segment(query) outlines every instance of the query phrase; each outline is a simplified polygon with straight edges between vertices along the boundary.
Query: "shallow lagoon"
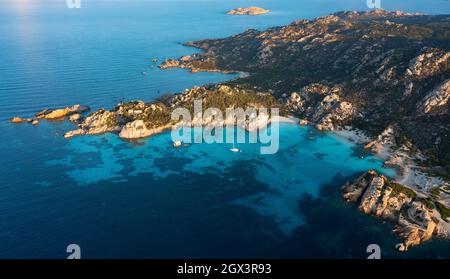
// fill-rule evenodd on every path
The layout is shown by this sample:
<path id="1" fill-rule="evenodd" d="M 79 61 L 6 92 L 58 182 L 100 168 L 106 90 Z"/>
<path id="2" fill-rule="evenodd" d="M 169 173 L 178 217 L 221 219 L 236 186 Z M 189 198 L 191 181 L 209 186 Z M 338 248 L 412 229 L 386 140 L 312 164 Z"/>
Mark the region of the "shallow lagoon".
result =
<path id="1" fill-rule="evenodd" d="M 242 152 L 234 153 L 229 150 L 233 145 L 220 143 L 210 144 L 202 143 L 176 148 L 172 147 L 172 140 L 169 132 L 154 137 L 133 142 L 126 142 L 113 135 L 105 135 L 97 137 L 81 137 L 73 139 L 67 147 L 67 153 L 72 155 L 61 160 L 52 160 L 45 162 L 49 167 L 54 166 L 69 167 L 65 174 L 78 184 L 86 186 L 106 180 L 112 182 L 126 182 L 128 177 L 150 172 L 154 178 L 163 179 L 170 175 L 183 177 L 183 173 L 190 172 L 202 175 L 212 173 L 227 181 L 226 171 L 232 168 L 237 162 L 245 162 L 255 170 L 254 179 L 269 186 L 267 191 L 232 201 L 234 203 L 247 206 L 256 210 L 259 214 L 273 218 L 283 232 L 287 233 L 304 223 L 298 211 L 298 198 L 305 192 L 317 197 L 320 186 L 328 182 L 337 174 L 347 176 L 370 169 L 375 169 L 391 176 L 395 175 L 394 170 L 382 168 L 382 160 L 372 156 L 362 159 L 356 154 L 351 142 L 328 133 L 319 133 L 312 129 L 289 123 L 280 123 L 280 149 L 275 155 L 260 155 L 260 144 L 235 144 Z M 80 167 L 79 156 L 97 158 L 92 161 L 83 162 Z"/>

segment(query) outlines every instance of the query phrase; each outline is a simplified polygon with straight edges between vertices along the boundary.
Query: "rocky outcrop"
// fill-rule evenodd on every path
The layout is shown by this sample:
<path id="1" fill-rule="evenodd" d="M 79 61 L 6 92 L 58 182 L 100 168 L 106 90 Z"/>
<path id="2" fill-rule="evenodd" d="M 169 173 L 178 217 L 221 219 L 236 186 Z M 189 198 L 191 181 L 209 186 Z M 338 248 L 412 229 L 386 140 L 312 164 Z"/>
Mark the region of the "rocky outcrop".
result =
<path id="1" fill-rule="evenodd" d="M 70 121 L 74 123 L 78 123 L 80 120 L 81 122 L 82 116 L 80 113 L 76 113 L 71 115 L 70 114 L 69 121 Z"/>
<path id="2" fill-rule="evenodd" d="M 39 118 L 55 120 L 56 119 L 61 119 L 72 114 L 85 112 L 89 110 L 89 107 L 77 104 L 70 107 L 66 107 L 66 108 L 52 110 L 46 109 L 40 112 L 36 113 L 36 117 Z"/>
<path id="3" fill-rule="evenodd" d="M 161 69 L 167 69 L 172 68 L 181 67 L 181 65 L 180 61 L 173 59 L 166 59 L 162 64 L 158 66 Z"/>
<path id="4" fill-rule="evenodd" d="M 165 125 L 154 128 L 147 128 L 145 122 L 142 120 L 137 120 L 128 123 L 124 126 L 123 126 L 118 136 L 124 139 L 136 139 L 148 137 L 152 135 L 160 133 L 172 127 L 172 125 L 170 124 Z"/>
<path id="5" fill-rule="evenodd" d="M 31 119 L 27 119 L 19 117 L 14 117 L 9 120 L 13 123 L 21 123 L 33 121 Z"/>
<path id="6" fill-rule="evenodd" d="M 81 113 L 88 111 L 90 107 L 79 105 L 72 106 L 60 109 L 50 110 L 52 109 L 45 109 L 41 111 L 36 113 L 35 115 L 37 119 L 33 118 L 28 118 L 14 117 L 9 120 L 13 123 L 22 123 L 26 122 L 36 126 L 40 123 L 38 119 L 59 120 L 63 120 L 66 116 L 70 116 L 70 121 L 76 122 L 75 119 L 76 117 L 78 120 L 82 117 Z"/>
<path id="7" fill-rule="evenodd" d="M 417 79 L 423 79 L 437 74 L 438 73 L 448 70 L 450 67 L 450 52 L 446 52 L 439 49 L 426 47 L 423 49 L 423 53 L 414 58 L 410 61 L 409 66 L 406 71 L 406 74 L 413 77 Z"/>
<path id="8" fill-rule="evenodd" d="M 448 225 L 435 210 L 433 205 L 434 201 L 419 197 L 417 192 L 410 188 L 392 181 L 372 170 L 370 170 L 352 182 L 348 183 L 342 187 L 342 195 L 343 199 L 350 203 L 356 204 L 361 211 L 379 218 L 393 222 L 395 226 L 394 232 L 404 241 L 396 246 L 398 250 L 405 251 L 408 249 L 432 238 L 433 235 L 444 238 L 448 238 Z"/>
<path id="9" fill-rule="evenodd" d="M 78 135 L 91 135 L 100 134 L 108 132 L 118 131 L 121 129 L 118 120 L 117 116 L 115 112 L 108 111 L 101 109 L 88 116 L 83 122 L 79 125 L 80 129 L 73 131 L 68 131 L 63 137 L 68 138 Z"/>
<path id="10" fill-rule="evenodd" d="M 336 129 L 336 126 L 344 125 L 354 115 L 355 111 L 351 103 L 343 101 L 345 102 L 339 102 L 330 108 L 329 108 L 327 113 L 323 116 L 321 118 L 316 125 L 316 128 L 321 131 L 324 130 L 332 131 L 332 130 Z M 318 113 L 323 113 L 323 110 L 321 106 L 322 111 L 319 109 Z"/>
<path id="11" fill-rule="evenodd" d="M 246 8 L 237 8 L 228 12 L 227 14 L 232 15 L 257 15 L 266 14 L 270 12 L 270 10 L 268 10 L 258 7 L 248 7 Z"/>
<path id="12" fill-rule="evenodd" d="M 398 235 L 403 239 L 403 243 L 398 244 L 396 247 L 399 251 L 405 251 L 409 248 L 420 244 L 423 242 L 431 239 L 433 235 L 438 233 L 436 223 L 441 221 L 432 218 L 431 212 L 425 205 L 420 202 L 413 202 L 408 205 L 406 209 L 405 216 L 400 215 L 398 220 L 398 224 L 394 231 Z"/>
<path id="13" fill-rule="evenodd" d="M 286 106 L 289 110 L 293 112 L 302 111 L 304 110 L 305 101 L 299 93 L 295 92 L 292 92 L 288 100 L 286 102 Z"/>
<path id="14" fill-rule="evenodd" d="M 14 117 L 10 119 L 11 123 L 16 123 L 14 124 L 23 123 L 29 123 L 33 125 L 38 125 L 39 123 L 39 121 L 37 119 L 29 118 Z"/>
<path id="15" fill-rule="evenodd" d="M 119 137 L 126 139 L 135 139 L 147 137 L 152 134 L 151 133 L 147 128 L 143 120 L 135 120 L 135 121 L 127 123 L 121 130 L 119 134 Z"/>
<path id="16" fill-rule="evenodd" d="M 76 129 L 78 130 L 73 130 L 69 131 L 64 134 L 64 138 L 70 138 L 76 136 L 86 135 L 87 134 L 85 130 L 81 129 Z"/>
<path id="17" fill-rule="evenodd" d="M 418 106 L 419 113 L 429 114 L 434 113 L 439 113 L 444 114 L 448 113 L 450 94 L 450 79 L 439 85 L 429 93 L 425 97 L 423 100 Z"/>
<path id="18" fill-rule="evenodd" d="M 212 85 L 203 87 L 195 87 L 182 93 L 171 96 L 162 102 L 156 102 L 146 103 L 142 101 L 133 101 L 126 103 L 121 103 L 111 110 L 100 109 L 83 119 L 79 116 L 72 115 L 70 120 L 78 125 L 78 129 L 65 133 L 66 138 L 83 135 L 91 135 L 105 133 L 118 133 L 122 139 L 135 139 L 148 137 L 162 132 L 180 123 L 171 119 L 171 113 L 178 108 L 186 108 L 193 118 L 184 124 L 189 126 L 198 125 L 204 126 L 209 125 L 241 125 L 245 129 L 250 131 L 267 126 L 270 122 L 271 116 L 269 111 L 264 111 L 259 108 L 276 108 L 280 106 L 273 97 L 267 93 L 231 87 L 226 85 Z M 235 117 L 228 119 L 226 113 L 228 108 L 252 109 L 244 112 L 247 117 L 244 121 L 238 123 Z M 193 116 L 195 99 L 201 101 L 202 118 L 198 118 Z M 219 120 L 213 115 L 204 114 L 208 108 L 218 109 L 224 113 Z"/>
<path id="19" fill-rule="evenodd" d="M 340 95 L 341 89 L 338 87 L 331 88 L 322 84 L 312 84 L 302 88 L 299 92 L 293 92 L 287 100 L 286 103 L 286 107 L 289 111 L 298 113 L 304 119 L 316 124 L 315 125 L 318 130 L 335 130 L 337 126 L 346 124 L 356 114 L 356 110 L 350 102 L 342 101 Z"/>

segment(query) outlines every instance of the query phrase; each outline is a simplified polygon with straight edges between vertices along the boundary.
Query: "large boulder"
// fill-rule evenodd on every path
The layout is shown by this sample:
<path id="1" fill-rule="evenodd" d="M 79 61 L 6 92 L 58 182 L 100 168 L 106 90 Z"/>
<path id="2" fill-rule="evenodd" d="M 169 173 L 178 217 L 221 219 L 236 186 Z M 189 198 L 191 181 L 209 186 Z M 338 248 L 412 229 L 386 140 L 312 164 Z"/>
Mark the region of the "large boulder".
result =
<path id="1" fill-rule="evenodd" d="M 157 134 L 162 132 L 165 130 L 169 129 L 173 126 L 170 124 L 163 125 L 152 128 L 147 128 L 146 124 L 144 121 L 140 120 L 137 120 L 130 122 L 123 126 L 118 136 L 124 139 L 136 139 L 148 137 L 154 134 Z"/>
<path id="2" fill-rule="evenodd" d="M 136 120 L 135 121 L 127 123 L 121 130 L 119 134 L 120 137 L 126 139 L 135 139 L 147 137 L 151 135 L 151 131 L 147 128 L 143 120 Z"/>
<path id="3" fill-rule="evenodd" d="M 120 131 L 120 125 L 116 113 L 111 111 L 107 111 L 103 109 L 101 109 L 89 115 L 79 126 L 81 128 L 79 129 L 67 132 L 63 137 L 68 138 L 79 135 L 92 135 L 105 133 L 110 132 Z"/>

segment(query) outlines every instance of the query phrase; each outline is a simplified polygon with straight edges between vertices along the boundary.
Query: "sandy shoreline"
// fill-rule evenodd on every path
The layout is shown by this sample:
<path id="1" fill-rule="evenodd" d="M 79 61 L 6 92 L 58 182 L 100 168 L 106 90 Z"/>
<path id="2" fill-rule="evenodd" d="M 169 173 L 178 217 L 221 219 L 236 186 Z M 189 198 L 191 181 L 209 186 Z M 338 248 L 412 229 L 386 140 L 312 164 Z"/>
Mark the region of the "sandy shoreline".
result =
<path id="1" fill-rule="evenodd" d="M 299 120 L 300 119 L 291 116 L 285 117 L 287 116 L 276 116 L 271 118 L 271 122 L 287 123 L 292 124 L 298 124 Z"/>
<path id="2" fill-rule="evenodd" d="M 361 130 L 355 129 L 350 129 L 342 128 L 344 129 L 331 131 L 334 134 L 338 135 L 338 136 L 346 139 L 356 144 L 365 144 L 371 141 L 371 139 L 367 136 Z"/>
<path id="3" fill-rule="evenodd" d="M 396 170 L 396 175 L 393 179 L 398 182 L 413 189 L 419 193 L 430 190 L 430 189 L 439 185 L 445 184 L 445 182 L 442 178 L 435 176 L 431 176 L 423 171 L 417 164 L 414 157 L 410 153 L 406 147 L 402 146 L 394 148 L 393 144 L 385 143 L 380 143 L 378 139 L 373 139 L 364 134 L 364 132 L 360 130 L 352 128 L 344 128 L 340 130 L 331 131 L 331 132 L 356 144 L 364 145 L 375 140 L 377 141 L 377 149 L 373 152 L 374 156 L 381 158 L 384 162 L 385 166 Z"/>

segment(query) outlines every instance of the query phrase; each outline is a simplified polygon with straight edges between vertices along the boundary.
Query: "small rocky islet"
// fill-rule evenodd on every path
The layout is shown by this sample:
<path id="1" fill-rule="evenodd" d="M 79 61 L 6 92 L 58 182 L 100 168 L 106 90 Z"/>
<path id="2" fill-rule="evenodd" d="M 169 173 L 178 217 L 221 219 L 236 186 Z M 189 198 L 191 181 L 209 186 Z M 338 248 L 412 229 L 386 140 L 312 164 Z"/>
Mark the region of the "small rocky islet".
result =
<path id="1" fill-rule="evenodd" d="M 241 8 L 240 7 L 232 10 L 227 13 L 229 15 L 260 15 L 269 13 L 271 11 L 259 7 L 251 6 L 253 7 Z"/>
<path id="2" fill-rule="evenodd" d="M 56 120 L 63 120 L 67 118 L 72 122 L 76 122 L 83 118 L 81 114 L 86 112 L 90 110 L 90 107 L 77 104 L 75 105 L 63 108 L 53 109 L 45 109 L 39 112 L 35 113 L 34 117 L 30 118 L 14 117 L 9 120 L 13 123 L 30 123 L 33 125 L 39 124 L 39 119 Z"/>
<path id="3" fill-rule="evenodd" d="M 165 61 L 160 65 L 160 69 L 185 68 L 193 72 L 212 71 L 231 73 L 249 73 L 245 76 L 222 84 L 196 87 L 154 102 L 133 101 L 119 104 L 111 110 L 100 109 L 83 118 L 78 109 L 69 108 L 41 113 L 40 118 L 69 117 L 79 128 L 66 133 L 65 137 L 113 132 L 125 139 L 147 137 L 178 125 L 169 117 L 176 107 L 192 108 L 194 99 L 203 99 L 203 108 L 252 107 L 280 108 L 281 115 L 298 117 L 300 125 L 312 125 L 320 131 L 352 132 L 363 135 L 357 143 L 385 160 L 385 165 L 398 169 L 398 177 L 390 179 L 371 170 L 341 187 L 343 200 L 355 204 L 363 212 L 395 223 L 395 233 L 403 240 L 396 247 L 402 252 L 434 237 L 450 239 L 450 137 L 450 15 L 433 16 L 376 10 L 369 12 L 341 12 L 311 20 L 298 20 L 287 26 L 271 28 L 265 31 L 249 30 L 237 35 L 221 39 L 211 39 L 185 43 L 204 50 L 204 52 Z M 11 122 L 30 122 L 34 119 L 12 118 Z"/>

